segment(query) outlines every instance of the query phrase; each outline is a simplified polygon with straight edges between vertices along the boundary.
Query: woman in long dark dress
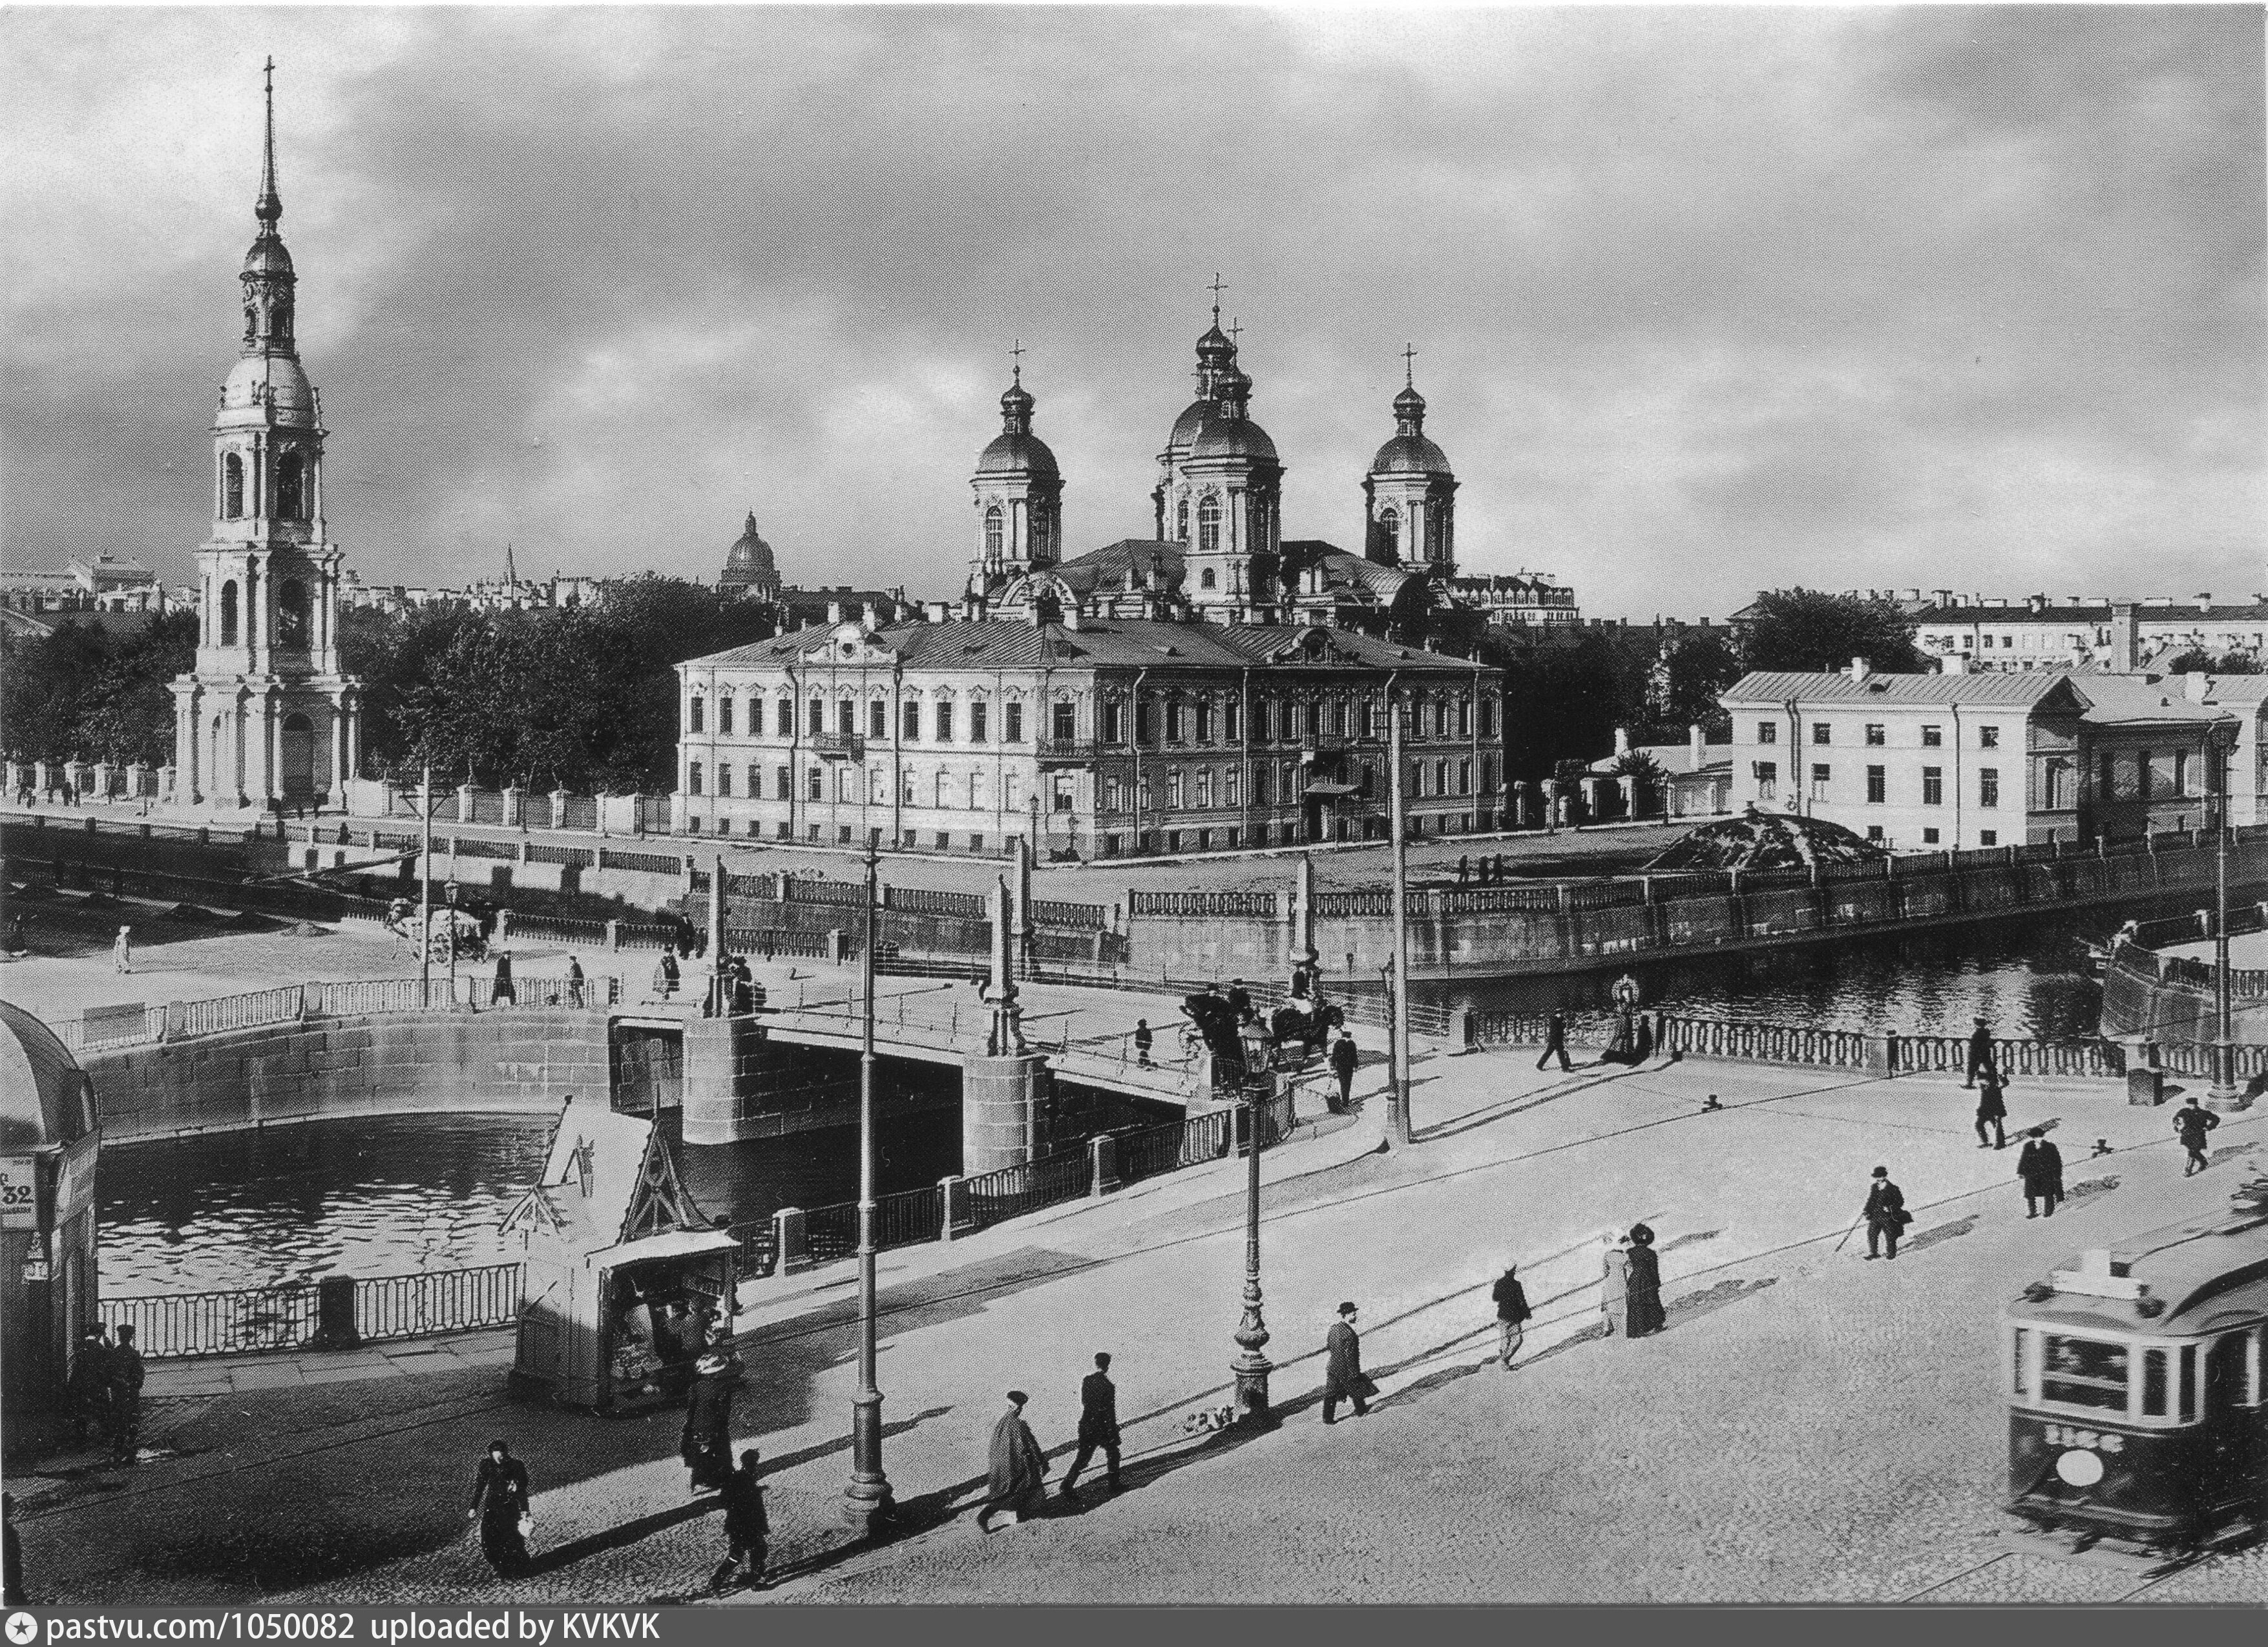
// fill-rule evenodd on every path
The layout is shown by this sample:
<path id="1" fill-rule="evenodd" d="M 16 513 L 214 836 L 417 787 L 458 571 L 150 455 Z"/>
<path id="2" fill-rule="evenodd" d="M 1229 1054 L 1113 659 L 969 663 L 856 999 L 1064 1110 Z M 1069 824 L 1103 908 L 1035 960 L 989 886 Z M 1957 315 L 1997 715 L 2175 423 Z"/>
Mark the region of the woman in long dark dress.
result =
<path id="1" fill-rule="evenodd" d="M 492 1440 L 478 1467 L 468 1518 L 478 1520 L 483 1555 L 499 1577 L 512 1577 L 525 1570 L 530 1561 L 521 1526 L 530 1511 L 530 1489 L 527 1471 L 502 1439 Z"/>
<path id="2" fill-rule="evenodd" d="M 1660 1300 L 1660 1277 L 1658 1255 L 1654 1249 L 1654 1232 L 1641 1223 L 1631 1227 L 1629 1236 L 1627 1288 L 1627 1336 L 1634 1338 L 1660 1331 L 1667 1321 Z"/>

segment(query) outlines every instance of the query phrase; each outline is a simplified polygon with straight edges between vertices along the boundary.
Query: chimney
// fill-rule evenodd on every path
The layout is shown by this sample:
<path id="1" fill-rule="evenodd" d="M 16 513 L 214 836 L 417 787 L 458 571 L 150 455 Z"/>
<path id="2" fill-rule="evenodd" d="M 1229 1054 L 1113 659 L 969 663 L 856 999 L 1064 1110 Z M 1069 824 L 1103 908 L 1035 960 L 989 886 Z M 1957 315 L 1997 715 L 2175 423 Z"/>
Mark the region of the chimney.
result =
<path id="1" fill-rule="evenodd" d="M 928 601 L 925 607 L 928 621 L 940 625 L 951 620 L 951 606 L 948 601 Z"/>
<path id="2" fill-rule="evenodd" d="M 826 606 L 826 621 L 830 625 L 837 625 L 843 621 L 844 611 L 843 603 L 838 600 L 829 600 Z"/>
<path id="3" fill-rule="evenodd" d="M 1902 601 L 1909 603 L 1918 603 L 1922 592 L 1918 589 L 1908 588 L 1898 592 Z"/>
<path id="4" fill-rule="evenodd" d="M 1618 727 L 1614 731 L 1614 754 L 1617 757 L 1626 756 L 1631 752 L 1627 728 Z"/>
<path id="5" fill-rule="evenodd" d="M 2048 597 L 2043 593 L 2035 593 L 2029 599 L 2029 609 L 2035 614 L 2043 613 L 2048 604 Z"/>
<path id="6" fill-rule="evenodd" d="M 1939 673 L 1942 675 L 1966 675 L 1969 672 L 1970 658 L 1968 653 L 1947 653 L 1941 659 Z"/>
<path id="7" fill-rule="evenodd" d="M 2202 703 L 2208 699 L 2212 679 L 2208 673 L 2202 672 L 2191 672 L 2182 676 L 2184 699 L 2192 703 Z"/>
<path id="8" fill-rule="evenodd" d="M 1863 657 L 1853 657 L 1847 673 L 1850 679 L 1856 682 L 1862 682 L 1868 679 L 1871 673 L 1870 660 Z"/>
<path id="9" fill-rule="evenodd" d="M 1931 591 L 1933 604 L 1941 607 L 1950 607 L 1954 603 L 1954 592 L 1948 588 Z"/>
<path id="10" fill-rule="evenodd" d="M 2139 659 L 2139 630 L 2136 605 L 2132 601 L 2114 601 L 2111 605 L 2110 666 L 2114 673 L 2130 673 L 2137 670 Z"/>
<path id="11" fill-rule="evenodd" d="M 1706 743 L 1704 729 L 1698 723 L 1689 725 L 1689 750 L 1692 770 L 1699 771 L 1705 764 Z"/>
<path id="12" fill-rule="evenodd" d="M 880 627 L 874 603 L 862 603 L 859 623 L 861 629 L 869 635 Z"/>

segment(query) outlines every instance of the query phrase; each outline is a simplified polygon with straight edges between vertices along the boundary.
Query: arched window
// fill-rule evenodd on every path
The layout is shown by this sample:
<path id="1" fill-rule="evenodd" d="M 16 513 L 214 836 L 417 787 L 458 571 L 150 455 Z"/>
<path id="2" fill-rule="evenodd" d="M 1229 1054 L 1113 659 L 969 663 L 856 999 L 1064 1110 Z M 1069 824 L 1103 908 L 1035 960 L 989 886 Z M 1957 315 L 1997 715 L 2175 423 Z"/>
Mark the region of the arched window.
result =
<path id="1" fill-rule="evenodd" d="M 1178 500 L 1176 507 L 1175 527 L 1175 540 L 1185 543 L 1189 540 L 1189 508 L 1187 497 Z"/>
<path id="2" fill-rule="evenodd" d="M 1219 497 L 1209 495 L 1201 500 L 1198 511 L 1198 553 L 1204 554 L 1217 552 L 1219 546 L 1221 510 Z"/>
<path id="3" fill-rule="evenodd" d="M 231 580 L 224 584 L 221 593 L 220 614 L 220 646 L 235 646 L 238 643 L 239 618 L 239 595 L 236 582 Z"/>
<path id="4" fill-rule="evenodd" d="M 296 579 L 286 579 L 279 587 L 277 593 L 277 645 L 289 649 L 305 648 L 307 644 L 308 625 L 308 600 L 304 585 Z"/>
<path id="5" fill-rule="evenodd" d="M 987 508 L 983 518 L 984 553 L 988 560 L 996 561 L 1002 557 L 1004 548 L 1004 523 L 1003 511 L 997 504 Z"/>
<path id="6" fill-rule="evenodd" d="M 276 470 L 276 497 L 275 513 L 278 518 L 294 520 L 304 518 L 306 514 L 303 489 L 304 465 L 300 454 L 288 451 L 279 457 Z"/>
<path id="7" fill-rule="evenodd" d="M 1216 570 L 1209 566 L 1202 569 L 1200 575 L 1200 588 L 1206 590 L 1215 590 L 1218 586 L 1218 580 Z"/>
<path id="8" fill-rule="evenodd" d="M 1382 548 L 1398 555 L 1400 552 L 1401 533 L 1401 517 L 1398 510 L 1388 506 L 1380 516 L 1379 528 Z"/>
<path id="9" fill-rule="evenodd" d="M 224 491 L 223 517 L 231 519 L 242 518 L 244 512 L 244 466 L 239 453 L 229 452 L 224 457 Z"/>

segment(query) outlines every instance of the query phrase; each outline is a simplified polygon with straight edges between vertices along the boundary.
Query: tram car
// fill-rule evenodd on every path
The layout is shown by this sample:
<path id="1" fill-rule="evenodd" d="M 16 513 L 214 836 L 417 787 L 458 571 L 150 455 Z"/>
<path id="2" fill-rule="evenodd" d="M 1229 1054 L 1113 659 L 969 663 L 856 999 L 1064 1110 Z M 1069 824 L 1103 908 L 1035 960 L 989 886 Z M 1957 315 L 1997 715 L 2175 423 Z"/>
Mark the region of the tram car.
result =
<path id="1" fill-rule="evenodd" d="M 2137 1235 L 2114 1248 L 2087 1251 L 2028 1289 L 2003 1314 L 2003 1357 L 2009 1408 L 2009 1495 L 2005 1508 L 2032 1528 L 2083 1550 L 2101 1540 L 2172 1555 L 2257 1538 L 2268 1519 L 2268 1437 L 2264 1437 L 2264 1330 L 2268 1328 L 2268 1180 L 2240 1190 L 2235 1210 Z"/>

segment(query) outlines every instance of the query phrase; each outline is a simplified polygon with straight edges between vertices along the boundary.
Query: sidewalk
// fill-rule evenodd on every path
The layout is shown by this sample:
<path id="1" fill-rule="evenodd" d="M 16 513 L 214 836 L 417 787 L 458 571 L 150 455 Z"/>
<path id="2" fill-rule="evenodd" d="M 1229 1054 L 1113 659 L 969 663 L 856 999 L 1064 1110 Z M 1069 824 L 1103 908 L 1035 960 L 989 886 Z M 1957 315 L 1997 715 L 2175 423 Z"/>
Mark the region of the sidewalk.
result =
<path id="1" fill-rule="evenodd" d="M 1659 1229 L 1673 1320 L 1707 1319 L 1697 1344 L 1732 1336 L 1695 1395 L 1799 1353 L 1769 1335 L 1743 1353 L 1741 1336 L 1767 1324 L 1813 1354 L 1864 1340 L 1860 1360 L 1808 1371 L 1820 1396 L 1859 1376 L 1926 1371 L 1988 1331 L 1999 1299 L 2098 1228 L 2147 1227 L 2169 1195 L 2204 1205 L 2235 1185 L 2233 1168 L 2184 1186 L 2166 1111 L 2129 1108 L 2115 1082 L 2021 1082 L 2009 1095 L 2015 1122 L 2055 1123 L 2073 1194 L 2066 1221 L 2024 1222 L 2010 1153 L 1977 1150 L 1958 1084 L 1685 1062 L 1544 1077 L 1517 1053 L 1426 1059 L 1416 1070 L 1417 1145 L 1366 1154 L 1375 1123 L 1268 1155 L 1262 1256 L 1275 1401 L 1294 1425 L 1257 1439 L 1191 1435 L 1183 1422 L 1226 1401 L 1243 1252 L 1241 1180 L 1230 1162 L 996 1228 L 966 1243 L 885 1254 L 881 1363 L 887 1469 L 910 1532 L 881 1549 L 850 1541 L 836 1518 L 857 1355 L 849 1265 L 750 1289 L 741 1322 L 751 1364 L 734 1444 L 764 1449 L 784 1599 L 873 1574 L 875 1598 L 1024 1592 L 1018 1561 L 1081 1548 L 1101 1593 L 1128 1599 L 1167 1571 L 1178 1599 L 1344 1598 L 1347 1571 L 1390 1593 L 1505 1522 L 1476 1498 L 1504 1463 L 1405 1481 L 1366 1452 L 1397 1407 L 1466 1389 L 1489 1331 L 1488 1285 L 1507 1258 L 1520 1258 L 1536 1312 L 1524 1354 L 1542 1390 L 1580 1391 L 1653 1349 L 1593 1349 L 1599 1231 L 1644 1218 Z M 527 1600 L 690 1595 L 718 1554 L 713 1520 L 685 1494 L 673 1413 L 615 1423 L 508 1401 L 491 1367 L 154 1402 L 145 1433 L 181 1454 L 106 1478 L 17 1483 L 35 1575 L 64 1572 L 74 1596 L 225 1599 L 298 1588 L 325 1599 Z M 965 1523 L 1003 1389 L 1033 1391 L 1032 1423 L 1057 1457 L 1069 1445 L 1079 1381 L 1097 1349 L 1113 1350 L 1135 1494 L 1074 1518 L 985 1543 Z M 1805 1447 L 1793 1493 L 1813 1492 L 1857 1457 L 1808 1394 L 1780 1414 L 1736 1398 L 1737 1433 L 1682 1419 L 1646 1445 L 1680 1460 L 1671 1475 L 1631 1474 L 1677 1524 L 1653 1528 L 1655 1542 L 1676 1543 L 1723 1475 Z M 508 1434 L 534 1474 L 540 1571 L 507 1585 L 491 1580 L 461 1533 L 471 1460 L 495 1433 Z M 1380 1417 L 1327 1445 L 1312 1420 L 1322 1334 L 1340 1298 L 1362 1304 L 1365 1360 L 1386 1390 Z M 1268 1538 L 1366 1551 L 1352 1566 L 1262 1561 L 1263 1583 L 1238 1587 L 1252 1503 L 1333 1500 L 1381 1494 L 1362 1520 L 1264 1518 Z M 1876 1161 L 1891 1166 L 1919 1220 L 1898 1264 L 1869 1266 L 1843 1239 Z M 1926 1508 L 1944 1493 L 1941 1447 L 1994 1445 L 1988 1400 L 1984 1441 L 1940 1423 L 1867 1459 Z M 1579 1401 L 1551 1432 L 1453 1430 L 1454 1450 L 1632 1445 Z M 1860 1283 L 1896 1301 L 1815 1340 L 1782 1299 L 1841 1299 Z M 2013 1240 L 2017 1257 L 1950 1293 L 1931 1277 Z M 1833 1516 L 1814 1504 L 1792 1540 L 1876 1526 L 1855 1501 Z M 2257 1148 L 2264 1116 L 2240 1114 L 2215 1136 L 2224 1162 Z M 1692 1570 L 1729 1573 L 1757 1555 L 1734 1520 L 1731 1544 Z M 1500 1562 L 1438 1592 L 1485 1599 Z M 1865 1424 L 1865 1401 L 1831 1411 Z M 1119 1555 L 1095 1569 L 1097 1538 Z M 186 1492 L 205 1513 L 183 1526 Z"/>

